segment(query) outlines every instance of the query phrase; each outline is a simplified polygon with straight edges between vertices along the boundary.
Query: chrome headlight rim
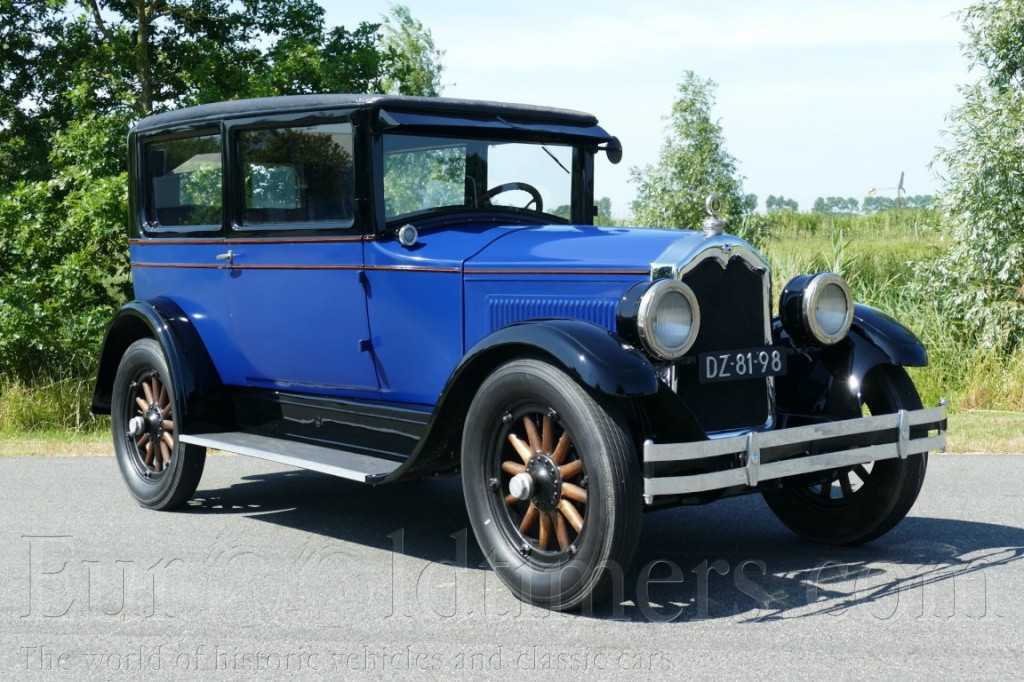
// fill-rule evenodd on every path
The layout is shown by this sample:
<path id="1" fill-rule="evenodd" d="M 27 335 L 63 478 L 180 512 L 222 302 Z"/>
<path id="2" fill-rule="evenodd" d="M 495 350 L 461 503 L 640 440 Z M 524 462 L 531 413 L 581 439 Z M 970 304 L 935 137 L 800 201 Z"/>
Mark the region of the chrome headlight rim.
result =
<path id="1" fill-rule="evenodd" d="M 852 295 L 848 284 L 842 276 L 829 272 L 821 272 L 812 276 L 804 291 L 802 303 L 802 314 L 805 326 L 815 339 L 825 345 L 833 345 L 845 338 L 852 324 L 854 307 Z M 846 302 L 846 313 L 841 328 L 834 333 L 830 333 L 822 328 L 815 313 L 815 309 L 821 297 L 829 286 L 836 286 L 841 290 Z"/>
<path id="2" fill-rule="evenodd" d="M 664 279 L 655 281 L 642 295 L 637 308 L 636 330 L 642 345 L 647 352 L 659 360 L 672 361 L 681 357 L 690 350 L 697 338 L 700 326 L 700 311 L 696 296 L 690 287 L 677 280 Z M 655 315 L 658 306 L 665 297 L 673 293 L 682 295 L 687 302 L 691 312 L 691 328 L 686 340 L 681 346 L 675 347 L 666 346 L 658 338 L 654 327 Z"/>

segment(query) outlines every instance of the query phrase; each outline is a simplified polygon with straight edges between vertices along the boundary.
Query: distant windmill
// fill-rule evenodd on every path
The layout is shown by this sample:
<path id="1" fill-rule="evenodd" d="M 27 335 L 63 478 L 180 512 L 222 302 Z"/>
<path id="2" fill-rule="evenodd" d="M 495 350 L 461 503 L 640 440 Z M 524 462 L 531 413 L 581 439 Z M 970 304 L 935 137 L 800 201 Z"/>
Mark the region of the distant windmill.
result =
<path id="1" fill-rule="evenodd" d="M 906 194 L 906 189 L 903 185 L 903 181 L 904 171 L 899 171 L 899 181 L 895 187 L 869 187 L 867 191 L 867 196 L 872 197 L 878 193 L 879 189 L 896 189 L 896 210 L 897 215 L 903 207 L 903 198 Z M 914 237 L 921 237 L 918 228 L 918 218 L 915 217 L 913 223 L 913 233 Z"/>
<path id="2" fill-rule="evenodd" d="M 872 197 L 875 196 L 878 190 L 896 190 L 897 192 L 896 204 L 899 211 L 901 208 L 902 202 L 902 198 L 906 193 L 904 185 L 904 180 L 905 172 L 901 171 L 899 181 L 897 187 L 888 187 L 878 188 L 872 187 L 868 189 L 867 194 Z"/>

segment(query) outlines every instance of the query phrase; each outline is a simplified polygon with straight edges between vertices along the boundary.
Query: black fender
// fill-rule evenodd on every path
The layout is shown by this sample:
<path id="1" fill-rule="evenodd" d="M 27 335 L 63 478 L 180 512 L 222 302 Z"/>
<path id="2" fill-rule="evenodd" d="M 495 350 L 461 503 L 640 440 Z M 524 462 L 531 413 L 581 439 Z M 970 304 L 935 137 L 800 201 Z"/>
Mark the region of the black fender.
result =
<path id="1" fill-rule="evenodd" d="M 464 356 L 450 376 L 436 404 L 425 434 L 418 447 L 402 467 L 388 476 L 387 481 L 408 477 L 418 472 L 450 470 L 458 467 L 463 421 L 478 387 L 493 370 L 505 361 L 518 357 L 531 356 L 548 358 L 584 385 L 601 394 L 616 398 L 642 398 L 658 396 L 660 383 L 653 367 L 645 355 L 616 334 L 596 324 L 573 319 L 538 319 L 514 323 L 496 330 L 473 346 Z"/>
<path id="2" fill-rule="evenodd" d="M 884 312 L 863 304 L 855 304 L 852 329 L 886 355 L 892 364 L 909 367 L 922 367 L 928 365 L 928 354 L 923 344 L 914 333 L 892 317 Z"/>
<path id="3" fill-rule="evenodd" d="M 856 303 L 851 328 L 846 338 L 835 345 L 821 348 L 797 349 L 790 357 L 788 374 L 775 380 L 779 413 L 790 415 L 814 416 L 831 419 L 856 417 L 861 414 L 860 388 L 865 377 L 873 368 L 882 365 L 914 367 L 928 365 L 927 351 L 919 339 L 907 328 L 890 316 L 869 306 Z M 773 327 L 775 342 L 792 348 L 793 344 L 776 317 Z"/>
<path id="4" fill-rule="evenodd" d="M 442 395 L 442 400 L 463 374 L 483 364 L 488 372 L 509 357 L 534 353 L 550 356 L 581 383 L 600 393 L 615 397 L 639 397 L 657 394 L 658 380 L 652 365 L 645 355 L 616 334 L 601 326 L 588 322 L 569 319 L 542 319 L 514 323 L 497 330 L 474 345 L 465 355 L 453 372 Z"/>
<path id="5" fill-rule="evenodd" d="M 155 339 L 163 350 L 180 405 L 175 407 L 182 427 L 201 419 L 210 398 L 216 395 L 222 387 L 221 379 L 195 327 L 178 305 L 169 299 L 162 297 L 147 301 L 135 300 L 119 309 L 107 329 L 102 347 L 91 409 L 94 414 L 110 414 L 113 385 L 121 358 L 128 347 L 137 340 L 145 338 Z"/>

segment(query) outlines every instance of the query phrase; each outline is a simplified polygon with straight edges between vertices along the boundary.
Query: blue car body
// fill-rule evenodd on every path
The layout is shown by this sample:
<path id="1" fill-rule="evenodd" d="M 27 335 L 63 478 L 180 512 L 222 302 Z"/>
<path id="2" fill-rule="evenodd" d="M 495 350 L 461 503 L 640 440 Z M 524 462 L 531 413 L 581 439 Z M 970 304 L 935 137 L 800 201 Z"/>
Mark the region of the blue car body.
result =
<path id="1" fill-rule="evenodd" d="M 519 105 L 431 98 L 325 95 L 225 102 L 165 113 L 142 120 L 130 133 L 130 256 L 136 299 L 116 314 L 104 339 L 93 402 L 94 413 L 111 414 L 117 459 L 129 488 L 141 504 L 160 509 L 181 505 L 196 489 L 209 446 L 374 484 L 466 471 L 465 489 L 476 536 L 503 564 L 529 570 L 531 589 L 521 592 L 512 573 L 499 573 L 522 599 L 566 609 L 598 588 L 589 575 L 608 560 L 627 561 L 636 536 L 608 514 L 641 489 L 645 506 L 704 503 L 724 496 L 763 491 L 782 520 L 808 538 L 839 542 L 863 541 L 887 531 L 908 511 L 922 482 L 926 452 L 944 445 L 945 409 L 923 410 L 902 367 L 926 364 L 926 350 L 910 331 L 885 314 L 853 302 L 844 280 L 831 272 L 798 276 L 785 285 L 774 317 L 770 264 L 747 242 L 724 233 L 711 199 L 708 222 L 691 230 L 596 226 L 593 177 L 603 153 L 617 163 L 622 146 L 587 113 Z M 553 576 L 575 560 L 585 579 L 563 588 Z M 802 522 L 811 508 L 826 528 Z M 608 461 L 625 473 L 607 474 Z"/>

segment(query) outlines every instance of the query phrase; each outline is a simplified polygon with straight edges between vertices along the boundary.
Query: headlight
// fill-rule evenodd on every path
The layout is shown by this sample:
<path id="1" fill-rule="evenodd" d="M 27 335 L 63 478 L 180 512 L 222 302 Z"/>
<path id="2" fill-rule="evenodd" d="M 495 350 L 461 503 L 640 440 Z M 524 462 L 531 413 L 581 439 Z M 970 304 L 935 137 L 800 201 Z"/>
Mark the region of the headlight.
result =
<path id="1" fill-rule="evenodd" d="M 815 340 L 823 345 L 832 345 L 843 339 L 851 326 L 853 315 L 853 301 L 848 285 L 842 277 L 833 273 L 822 272 L 814 275 L 801 275 L 794 278 L 784 288 L 780 301 L 780 315 L 784 329 L 795 339 L 803 341 Z"/>
<path id="2" fill-rule="evenodd" d="M 665 279 L 654 282 L 641 296 L 637 306 L 636 329 L 640 340 L 646 351 L 660 360 L 674 360 L 686 353 L 694 343 L 699 329 L 700 315 L 695 294 L 688 286 L 678 281 Z"/>

